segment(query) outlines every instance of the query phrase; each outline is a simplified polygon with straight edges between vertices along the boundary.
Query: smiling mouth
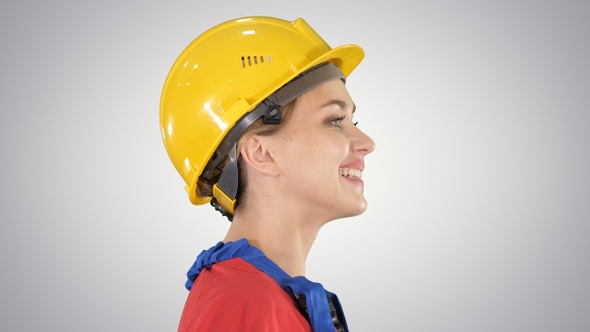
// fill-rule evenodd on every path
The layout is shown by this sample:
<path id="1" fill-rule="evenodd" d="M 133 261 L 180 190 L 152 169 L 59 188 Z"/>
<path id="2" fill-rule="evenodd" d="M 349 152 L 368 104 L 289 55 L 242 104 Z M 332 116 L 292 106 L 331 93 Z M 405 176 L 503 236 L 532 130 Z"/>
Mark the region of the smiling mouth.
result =
<path id="1" fill-rule="evenodd" d="M 358 169 L 346 168 L 340 168 L 339 171 L 340 175 L 346 178 L 357 179 L 362 179 L 362 170 Z"/>

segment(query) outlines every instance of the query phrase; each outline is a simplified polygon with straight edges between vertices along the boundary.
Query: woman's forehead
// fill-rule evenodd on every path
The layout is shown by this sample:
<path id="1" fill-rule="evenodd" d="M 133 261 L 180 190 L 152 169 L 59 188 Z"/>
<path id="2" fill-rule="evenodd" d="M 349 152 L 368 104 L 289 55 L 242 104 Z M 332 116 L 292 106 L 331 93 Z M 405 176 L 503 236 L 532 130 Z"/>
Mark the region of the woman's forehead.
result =
<path id="1" fill-rule="evenodd" d="M 299 97 L 299 101 L 302 103 L 310 103 L 319 108 L 323 108 L 331 106 L 335 106 L 340 108 L 343 110 L 354 112 L 355 108 L 355 105 L 350 95 L 343 82 L 339 80 L 330 80 L 311 90 Z"/>

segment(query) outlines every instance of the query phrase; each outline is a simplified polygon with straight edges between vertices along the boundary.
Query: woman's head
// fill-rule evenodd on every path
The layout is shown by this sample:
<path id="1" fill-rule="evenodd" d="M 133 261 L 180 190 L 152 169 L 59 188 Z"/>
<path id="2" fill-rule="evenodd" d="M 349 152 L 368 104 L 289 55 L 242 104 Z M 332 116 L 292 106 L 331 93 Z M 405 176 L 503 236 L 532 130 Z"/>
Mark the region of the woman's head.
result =
<path id="1" fill-rule="evenodd" d="M 241 149 L 242 178 L 246 178 L 255 188 L 249 188 L 242 199 L 248 200 L 248 195 L 271 197 L 286 214 L 302 214 L 308 219 L 328 221 L 333 219 L 358 215 L 366 209 L 366 201 L 363 195 L 364 184 L 361 180 L 365 156 L 374 150 L 374 141 L 356 126 L 353 118 L 356 107 L 343 82 L 337 78 L 323 83 L 298 97 L 289 112 L 289 119 L 277 130 L 270 135 L 261 135 L 254 133 L 244 137 Z M 264 195 L 256 195 L 262 191 Z"/>
<path id="2" fill-rule="evenodd" d="M 344 79 L 360 62 L 365 54 L 357 45 L 345 45 L 332 49 L 302 18 L 292 22 L 270 17 L 248 17 L 225 22 L 205 32 L 188 45 L 175 62 L 166 80 L 162 94 L 160 109 L 160 123 L 162 136 L 167 152 L 175 167 L 187 184 L 186 189 L 193 204 L 203 204 L 215 199 L 221 208 L 231 214 L 234 208 L 236 192 L 227 189 L 228 185 L 236 181 L 237 163 L 235 144 L 244 131 L 261 117 L 264 126 L 250 130 L 274 131 L 281 113 L 289 109 L 290 98 L 299 86 L 286 83 L 296 81 L 303 82 L 312 75 L 300 75 L 321 64 L 330 63 L 339 70 L 339 75 Z M 221 169 L 225 170 L 212 188 L 213 198 L 205 187 L 196 189 L 204 177 L 211 183 Z M 227 156 L 229 161 L 226 168 L 221 167 Z M 334 68 L 323 67 L 329 71 Z"/>

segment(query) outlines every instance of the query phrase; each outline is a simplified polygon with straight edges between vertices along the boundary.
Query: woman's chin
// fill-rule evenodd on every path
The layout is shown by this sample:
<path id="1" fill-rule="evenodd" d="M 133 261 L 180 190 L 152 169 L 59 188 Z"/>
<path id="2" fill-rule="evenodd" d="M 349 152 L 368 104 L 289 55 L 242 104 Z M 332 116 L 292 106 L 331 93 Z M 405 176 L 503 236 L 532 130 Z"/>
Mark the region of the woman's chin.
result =
<path id="1" fill-rule="evenodd" d="M 360 215 L 366 211 L 367 207 L 367 201 L 363 198 L 355 204 L 349 206 L 349 208 L 348 208 L 342 218 L 353 217 Z"/>

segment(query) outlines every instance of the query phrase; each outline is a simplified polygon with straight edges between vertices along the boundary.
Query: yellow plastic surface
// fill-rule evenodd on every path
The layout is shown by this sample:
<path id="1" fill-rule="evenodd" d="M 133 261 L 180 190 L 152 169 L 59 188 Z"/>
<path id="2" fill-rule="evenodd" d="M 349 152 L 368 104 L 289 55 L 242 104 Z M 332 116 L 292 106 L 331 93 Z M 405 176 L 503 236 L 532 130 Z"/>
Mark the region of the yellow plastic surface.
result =
<path id="1" fill-rule="evenodd" d="M 225 22 L 205 32 L 189 44 L 174 63 L 164 85 L 160 106 L 160 123 L 162 139 L 171 161 L 186 183 L 186 189 L 193 204 L 205 204 L 212 198 L 198 196 L 196 192 L 196 182 L 213 153 L 221 141 L 237 120 L 280 87 L 307 69 L 326 60 L 335 63 L 347 77 L 365 56 L 363 50 L 357 45 L 344 45 L 333 49 L 301 18 L 291 21 L 268 17 L 248 17 Z"/>

